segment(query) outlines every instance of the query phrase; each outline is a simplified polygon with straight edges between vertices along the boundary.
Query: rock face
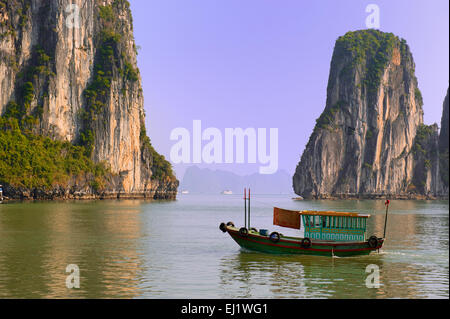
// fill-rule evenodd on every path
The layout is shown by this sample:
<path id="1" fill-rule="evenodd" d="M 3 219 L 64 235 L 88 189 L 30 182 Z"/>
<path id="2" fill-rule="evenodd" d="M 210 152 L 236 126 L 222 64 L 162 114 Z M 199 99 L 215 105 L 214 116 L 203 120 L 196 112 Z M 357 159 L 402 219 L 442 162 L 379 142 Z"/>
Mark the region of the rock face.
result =
<path id="1" fill-rule="evenodd" d="M 439 162 L 440 182 L 438 190 L 438 193 L 448 197 L 449 191 L 449 89 L 444 101 L 443 108 L 443 112 L 441 122 L 441 129 L 439 139 Z"/>
<path id="2" fill-rule="evenodd" d="M 90 158 L 97 163 L 103 162 L 109 167 L 115 181 L 107 186 L 104 191 L 114 196 L 171 198 L 175 197 L 178 182 L 170 171 L 155 178 L 154 171 L 160 169 L 155 163 L 154 158 L 159 155 L 152 148 L 145 132 L 142 87 L 136 60 L 136 49 L 133 36 L 132 18 L 128 2 L 124 0 L 66 0 L 52 1 L 30 0 L 0 0 L 0 93 L 0 114 L 12 114 L 13 106 L 18 105 L 22 113 L 19 120 L 23 120 L 34 116 L 30 126 L 33 133 L 85 147 Z M 163 167 L 170 167 L 164 159 Z"/>
<path id="3" fill-rule="evenodd" d="M 333 197 L 372 197 L 388 195 L 400 197 L 419 192 L 425 194 L 434 193 L 436 189 L 437 159 L 432 163 L 428 157 L 420 159 L 426 171 L 419 171 L 423 176 L 419 187 L 413 184 L 419 173 L 416 166 L 418 159 L 416 137 L 418 130 L 426 131 L 420 146 L 431 148 L 430 152 L 435 153 L 437 138 L 437 126 L 430 132 L 423 125 L 422 98 L 414 72 L 415 66 L 412 55 L 406 42 L 389 33 L 372 30 L 362 30 L 348 33 L 337 40 L 333 54 L 327 92 L 326 108 L 319 118 L 296 170 L 293 180 L 294 192 L 304 197 L 326 198 Z"/>

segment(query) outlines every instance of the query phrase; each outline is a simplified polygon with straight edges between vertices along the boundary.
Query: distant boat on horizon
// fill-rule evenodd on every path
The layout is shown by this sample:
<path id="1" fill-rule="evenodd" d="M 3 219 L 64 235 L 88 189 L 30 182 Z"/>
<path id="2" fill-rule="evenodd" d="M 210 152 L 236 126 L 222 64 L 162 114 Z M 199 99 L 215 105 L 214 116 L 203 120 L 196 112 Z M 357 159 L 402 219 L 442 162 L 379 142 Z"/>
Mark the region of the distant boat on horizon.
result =
<path id="1" fill-rule="evenodd" d="M 227 195 L 231 195 L 234 193 L 230 190 L 225 190 L 220 194 Z"/>
<path id="2" fill-rule="evenodd" d="M 189 194 L 189 191 L 187 190 L 182 190 L 181 194 Z"/>

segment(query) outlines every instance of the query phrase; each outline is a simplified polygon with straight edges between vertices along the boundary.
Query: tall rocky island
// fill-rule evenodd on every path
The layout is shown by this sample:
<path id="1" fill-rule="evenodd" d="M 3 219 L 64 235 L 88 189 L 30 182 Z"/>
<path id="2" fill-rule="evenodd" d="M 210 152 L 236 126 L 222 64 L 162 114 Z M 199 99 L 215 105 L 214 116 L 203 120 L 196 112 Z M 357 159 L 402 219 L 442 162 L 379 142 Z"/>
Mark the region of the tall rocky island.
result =
<path id="1" fill-rule="evenodd" d="M 327 97 L 325 109 L 319 118 L 295 172 L 293 179 L 293 186 L 296 193 L 307 198 L 373 198 L 388 196 L 398 198 L 417 198 L 448 197 L 448 95 L 444 107 L 444 117 L 440 137 L 437 124 L 429 126 L 423 124 L 422 98 L 415 75 L 415 66 L 412 55 L 406 42 L 390 33 L 385 33 L 375 30 L 349 32 L 337 40 L 333 54 L 327 90 Z"/>
<path id="2" fill-rule="evenodd" d="M 127 0 L 68 0 L 52 1 L 30 0 L 0 0 L 0 182 L 7 197 L 47 199 L 56 198 L 144 198 L 167 199 L 175 198 L 178 185 L 170 164 L 154 150 L 146 133 L 141 80 L 136 60 L 137 53 L 133 35 L 132 15 Z"/>

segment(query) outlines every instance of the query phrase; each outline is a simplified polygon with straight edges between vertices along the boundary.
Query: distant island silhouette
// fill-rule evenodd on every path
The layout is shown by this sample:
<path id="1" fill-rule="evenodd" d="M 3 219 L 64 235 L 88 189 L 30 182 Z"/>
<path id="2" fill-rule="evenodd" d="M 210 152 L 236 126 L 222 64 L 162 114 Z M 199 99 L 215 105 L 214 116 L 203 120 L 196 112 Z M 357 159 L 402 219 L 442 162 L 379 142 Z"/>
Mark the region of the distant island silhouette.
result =
<path id="1" fill-rule="evenodd" d="M 230 191 L 234 194 L 239 194 L 243 192 L 244 187 L 251 188 L 253 194 L 293 194 L 292 185 L 292 177 L 286 171 L 280 170 L 276 174 L 266 175 L 256 173 L 244 176 L 241 176 L 231 172 L 222 170 L 214 170 L 206 168 L 200 168 L 196 166 L 191 166 L 186 171 L 180 185 L 180 189 L 187 190 L 192 194 L 220 194 L 226 191 Z"/>

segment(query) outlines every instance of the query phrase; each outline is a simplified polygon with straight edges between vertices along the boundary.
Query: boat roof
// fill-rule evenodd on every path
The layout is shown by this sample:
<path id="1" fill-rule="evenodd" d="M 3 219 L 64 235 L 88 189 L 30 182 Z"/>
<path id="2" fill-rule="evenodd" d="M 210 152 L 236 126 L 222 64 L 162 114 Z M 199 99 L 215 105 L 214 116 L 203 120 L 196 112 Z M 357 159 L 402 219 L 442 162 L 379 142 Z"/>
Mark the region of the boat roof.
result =
<path id="1" fill-rule="evenodd" d="M 316 211 L 308 210 L 298 211 L 283 209 L 282 208 L 274 207 L 274 215 L 276 212 L 283 213 L 287 213 L 312 216 L 334 216 L 353 217 L 357 217 L 366 218 L 370 217 L 370 214 L 361 214 L 357 212 L 347 212 L 325 211 Z"/>
<path id="2" fill-rule="evenodd" d="M 303 211 L 298 212 L 302 215 L 309 215 L 328 216 L 335 216 L 354 217 L 359 217 L 366 218 L 370 217 L 370 214 L 362 214 L 355 212 L 345 212 L 325 211 L 310 211 L 306 210 L 304 211 Z"/>

